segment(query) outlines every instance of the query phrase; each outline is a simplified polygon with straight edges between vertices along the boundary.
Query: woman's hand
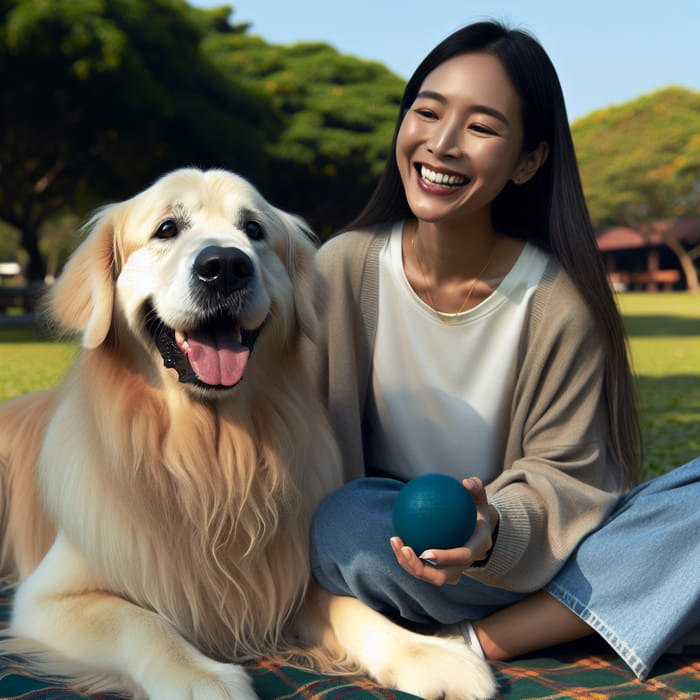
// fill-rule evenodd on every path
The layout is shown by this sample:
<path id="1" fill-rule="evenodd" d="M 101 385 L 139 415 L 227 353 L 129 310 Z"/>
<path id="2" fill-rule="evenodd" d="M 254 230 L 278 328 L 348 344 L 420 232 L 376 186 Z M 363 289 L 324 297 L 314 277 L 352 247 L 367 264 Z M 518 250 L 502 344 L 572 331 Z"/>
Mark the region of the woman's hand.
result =
<path id="1" fill-rule="evenodd" d="M 462 480 L 463 485 L 470 493 L 476 506 L 477 516 L 475 529 L 468 541 L 461 547 L 447 550 L 431 549 L 416 554 L 410 547 L 404 545 L 401 539 L 397 536 L 391 538 L 391 545 L 398 562 L 403 569 L 415 577 L 438 586 L 457 583 L 463 571 L 478 562 L 486 559 L 493 545 L 493 535 L 499 518 L 497 509 L 489 504 L 482 481 L 475 476 Z"/>

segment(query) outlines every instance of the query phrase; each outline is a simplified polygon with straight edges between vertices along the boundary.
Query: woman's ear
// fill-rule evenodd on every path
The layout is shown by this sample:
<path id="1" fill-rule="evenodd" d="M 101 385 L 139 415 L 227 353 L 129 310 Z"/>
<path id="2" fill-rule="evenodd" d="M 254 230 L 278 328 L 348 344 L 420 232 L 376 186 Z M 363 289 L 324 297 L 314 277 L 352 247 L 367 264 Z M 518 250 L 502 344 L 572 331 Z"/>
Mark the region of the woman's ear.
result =
<path id="1" fill-rule="evenodd" d="M 511 179 L 515 185 L 522 185 L 529 181 L 536 173 L 548 157 L 549 147 L 547 142 L 540 142 L 535 149 L 524 154 L 521 159 Z"/>

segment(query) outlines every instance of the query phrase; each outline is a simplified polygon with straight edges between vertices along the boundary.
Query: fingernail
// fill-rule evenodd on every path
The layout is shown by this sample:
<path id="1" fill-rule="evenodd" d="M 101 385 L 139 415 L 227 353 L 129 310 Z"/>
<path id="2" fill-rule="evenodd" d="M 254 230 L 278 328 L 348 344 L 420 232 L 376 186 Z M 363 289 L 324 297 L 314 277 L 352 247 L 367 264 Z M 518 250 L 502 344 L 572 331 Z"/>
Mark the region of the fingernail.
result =
<path id="1" fill-rule="evenodd" d="M 419 558 L 425 561 L 434 562 L 436 558 L 435 553 L 429 550 L 427 550 L 421 554 Z"/>

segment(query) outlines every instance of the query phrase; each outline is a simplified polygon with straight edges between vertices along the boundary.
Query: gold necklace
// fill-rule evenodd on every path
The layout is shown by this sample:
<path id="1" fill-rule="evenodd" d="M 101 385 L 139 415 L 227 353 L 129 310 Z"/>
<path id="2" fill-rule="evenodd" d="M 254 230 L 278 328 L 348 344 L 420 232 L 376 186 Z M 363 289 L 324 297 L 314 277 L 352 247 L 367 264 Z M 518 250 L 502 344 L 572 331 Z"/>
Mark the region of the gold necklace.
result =
<path id="1" fill-rule="evenodd" d="M 440 320 L 444 323 L 448 324 L 453 322 L 459 314 L 461 314 L 466 307 L 478 282 L 490 264 L 495 250 L 495 245 L 492 245 L 490 253 L 486 262 L 470 285 L 465 298 L 457 312 L 453 313 L 440 312 L 434 304 L 423 266 L 415 244 L 417 233 L 416 228 L 411 239 L 411 244 L 412 252 L 418 264 L 424 284 L 429 304 Z"/>

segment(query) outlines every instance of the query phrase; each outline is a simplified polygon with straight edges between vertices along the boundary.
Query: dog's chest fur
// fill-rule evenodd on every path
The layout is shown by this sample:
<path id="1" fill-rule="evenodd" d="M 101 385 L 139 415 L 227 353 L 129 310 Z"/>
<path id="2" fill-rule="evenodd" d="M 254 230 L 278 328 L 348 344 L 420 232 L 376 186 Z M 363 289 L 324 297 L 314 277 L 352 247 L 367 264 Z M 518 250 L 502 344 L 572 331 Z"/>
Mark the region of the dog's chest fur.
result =
<path id="1" fill-rule="evenodd" d="M 267 413 L 264 435 L 256 427 L 254 415 L 235 407 L 166 398 L 135 376 L 131 383 L 96 387 L 85 383 L 71 384 L 50 425 L 41 465 L 47 506 L 58 525 L 79 548 L 99 581 L 140 605 L 158 612 L 203 650 L 216 657 L 231 659 L 266 653 L 282 644 L 284 629 L 303 597 L 309 573 L 307 544 L 311 505 L 299 496 L 299 486 L 284 447 L 293 439 L 299 451 L 299 436 L 285 435 L 286 426 L 271 424 Z M 90 406 L 92 425 L 83 426 L 78 435 L 70 424 L 73 400 Z M 110 498 L 101 500 L 100 510 L 86 511 L 87 490 L 109 488 Z M 124 418 L 113 420 L 120 410 Z M 115 434 L 116 425 L 125 434 Z"/>

